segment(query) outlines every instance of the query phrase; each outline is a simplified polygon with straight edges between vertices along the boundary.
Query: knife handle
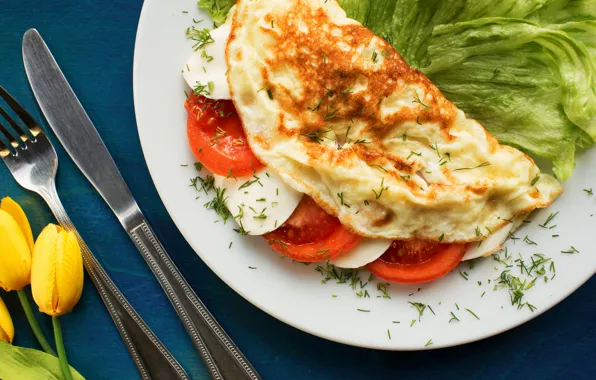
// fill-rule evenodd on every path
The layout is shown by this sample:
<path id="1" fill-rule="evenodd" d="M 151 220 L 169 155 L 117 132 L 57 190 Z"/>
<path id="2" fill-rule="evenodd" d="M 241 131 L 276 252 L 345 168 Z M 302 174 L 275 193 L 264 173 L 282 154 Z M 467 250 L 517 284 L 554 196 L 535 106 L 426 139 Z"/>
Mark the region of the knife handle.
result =
<path id="1" fill-rule="evenodd" d="M 128 229 L 129 234 L 166 293 L 209 371 L 213 379 L 220 380 L 235 380 L 246 379 L 257 380 L 261 378 L 254 368 L 200 300 L 182 275 L 169 256 L 144 217 L 141 217 L 141 222 L 134 227 Z"/>
<path id="2" fill-rule="evenodd" d="M 77 231 L 66 212 L 59 198 L 54 185 L 50 191 L 41 193 L 60 225 L 66 230 L 74 233 L 80 245 L 83 258 L 84 265 L 103 301 L 135 364 L 142 379 L 174 379 L 189 380 L 188 376 L 182 367 L 154 334 L 137 313 L 101 266 Z"/>

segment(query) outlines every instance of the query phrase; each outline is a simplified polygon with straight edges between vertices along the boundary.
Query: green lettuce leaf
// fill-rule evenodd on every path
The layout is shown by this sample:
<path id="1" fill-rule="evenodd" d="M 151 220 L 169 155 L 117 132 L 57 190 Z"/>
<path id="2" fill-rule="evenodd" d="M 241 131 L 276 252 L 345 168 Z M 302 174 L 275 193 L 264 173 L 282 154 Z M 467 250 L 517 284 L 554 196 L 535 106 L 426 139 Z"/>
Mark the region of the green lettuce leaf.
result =
<path id="1" fill-rule="evenodd" d="M 567 179 L 575 166 L 575 146 L 586 148 L 592 146 L 596 136 L 596 1 L 592 0 L 449 0 L 363 0 L 359 2 L 351 0 L 339 0 L 347 13 L 389 41 L 411 66 L 422 69 L 447 97 L 469 116 L 478 120 L 502 143 L 514 146 L 532 155 L 552 160 L 554 172 L 560 180 Z"/>
<path id="2" fill-rule="evenodd" d="M 41 351 L 14 346 L 0 340 L 0 379 L 8 380 L 15 379 L 40 380 L 59 380 L 63 379 L 58 358 Z M 84 380 L 84 377 L 71 367 L 72 375 L 75 380 Z"/>
<path id="3" fill-rule="evenodd" d="M 199 8 L 207 10 L 215 23 L 217 24 L 221 24 L 225 22 L 228 13 L 231 8 L 235 4 L 236 0 L 198 0 L 198 6 Z"/>

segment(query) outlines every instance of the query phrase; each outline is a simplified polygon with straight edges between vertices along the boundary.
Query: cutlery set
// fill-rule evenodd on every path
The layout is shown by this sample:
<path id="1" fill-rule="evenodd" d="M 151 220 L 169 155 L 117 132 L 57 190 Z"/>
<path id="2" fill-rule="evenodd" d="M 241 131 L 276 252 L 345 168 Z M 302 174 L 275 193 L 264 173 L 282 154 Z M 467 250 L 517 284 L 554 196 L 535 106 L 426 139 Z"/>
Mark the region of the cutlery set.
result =
<path id="1" fill-rule="evenodd" d="M 23 56 L 26 73 L 37 101 L 50 127 L 71 158 L 111 208 L 152 271 L 169 299 L 213 379 L 260 379 L 260 376 L 204 305 L 180 272 L 143 215 L 100 136 L 70 86 L 41 36 L 35 29 L 25 32 L 23 40 Z M 59 198 L 55 181 L 58 164 L 57 155 L 50 141 L 34 118 L 0 85 L 0 96 L 18 117 L 18 121 L 11 117 L 7 111 L 0 106 L 0 114 L 8 123 L 4 126 L 0 118 L 0 156 L 17 182 L 23 187 L 40 195 L 46 202 L 62 227 L 75 233 L 82 250 L 85 268 L 102 299 L 136 366 L 142 379 L 190 379 L 182 367 L 154 334 L 122 294 L 87 246 L 70 220 Z"/>

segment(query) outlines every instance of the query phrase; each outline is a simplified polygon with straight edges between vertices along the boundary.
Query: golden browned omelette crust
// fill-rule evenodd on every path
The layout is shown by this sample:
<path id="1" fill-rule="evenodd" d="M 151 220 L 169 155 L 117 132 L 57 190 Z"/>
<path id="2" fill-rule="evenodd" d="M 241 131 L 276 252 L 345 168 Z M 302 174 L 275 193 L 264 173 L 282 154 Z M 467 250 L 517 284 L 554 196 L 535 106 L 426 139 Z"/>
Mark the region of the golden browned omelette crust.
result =
<path id="1" fill-rule="evenodd" d="M 252 149 L 261 160 L 279 173 L 289 185 L 310 195 L 329 212 L 339 217 L 344 225 L 364 236 L 403 239 L 418 238 L 435 239 L 442 235 L 445 242 L 462 242 L 482 239 L 518 215 L 549 204 L 562 190 L 555 178 L 540 173 L 531 159 L 514 148 L 502 146 L 475 121 L 468 119 L 419 71 L 411 68 L 388 43 L 355 21 L 348 18 L 335 0 L 239 0 L 233 18 L 232 31 L 227 48 L 228 78 L 231 94 L 240 115 Z"/>

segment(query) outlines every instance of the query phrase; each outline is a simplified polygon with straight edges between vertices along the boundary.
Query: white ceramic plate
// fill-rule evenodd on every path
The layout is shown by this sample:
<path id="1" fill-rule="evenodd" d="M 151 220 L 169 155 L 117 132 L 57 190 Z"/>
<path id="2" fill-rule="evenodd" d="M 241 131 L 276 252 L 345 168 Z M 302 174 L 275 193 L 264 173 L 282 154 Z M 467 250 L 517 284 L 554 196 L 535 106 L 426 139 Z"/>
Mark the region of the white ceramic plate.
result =
<path id="1" fill-rule="evenodd" d="M 388 292 L 391 299 L 381 298 L 375 280 L 364 287 L 370 298 L 359 298 L 360 281 L 353 290 L 348 283 L 338 284 L 333 279 L 322 285 L 322 275 L 314 270 L 316 265 L 306 266 L 282 259 L 268 248 L 262 238 L 241 236 L 233 231 L 234 223 L 214 223 L 216 215 L 202 206 L 211 198 L 204 196 L 195 201 L 197 193 L 188 186 L 190 178 L 196 175 L 192 166 L 194 159 L 187 146 L 186 135 L 186 113 L 183 107 L 185 86 L 181 76 L 181 70 L 192 51 L 184 33 L 194 20 L 206 19 L 200 26 L 211 26 L 210 18 L 196 10 L 196 0 L 146 0 L 141 15 L 136 42 L 134 66 L 134 84 L 135 106 L 141 143 L 148 166 L 157 189 L 172 218 L 189 243 L 205 263 L 224 281 L 242 296 L 259 308 L 282 321 L 314 335 L 350 345 L 389 350 L 418 350 L 458 345 L 488 337 L 518 326 L 554 306 L 590 278 L 596 272 L 596 257 L 592 250 L 596 242 L 596 197 L 582 191 L 596 186 L 596 148 L 580 156 L 573 176 L 565 185 L 565 192 L 549 209 L 533 214 L 532 221 L 516 233 L 520 240 L 507 242 L 508 250 L 517 260 L 518 252 L 527 264 L 532 254 L 541 253 L 554 259 L 557 277 L 545 283 L 541 275 L 533 287 L 525 292 L 525 299 L 537 308 L 532 312 L 527 305 L 520 309 L 511 305 L 509 292 L 505 289 L 493 290 L 504 267 L 492 258 L 478 260 L 472 270 L 466 262 L 439 281 L 419 286 L 390 285 Z M 407 302 L 418 302 L 430 305 L 434 314 L 427 308 L 419 321 L 417 309 Z M 561 212 L 549 224 L 553 229 L 539 227 L 551 212 Z M 519 277 L 520 269 L 513 262 L 512 273 Z M 571 246 L 581 253 L 563 254 Z M 364 284 L 369 277 L 362 270 L 359 275 Z M 549 279 L 553 276 L 548 263 L 545 268 Z M 477 320 L 467 309 L 477 314 Z M 451 311 L 459 320 L 452 319 Z M 530 240 L 522 241 L 526 234 Z"/>

